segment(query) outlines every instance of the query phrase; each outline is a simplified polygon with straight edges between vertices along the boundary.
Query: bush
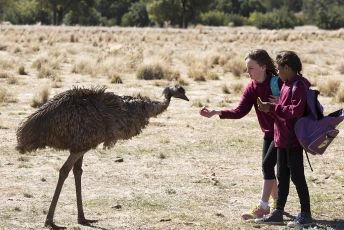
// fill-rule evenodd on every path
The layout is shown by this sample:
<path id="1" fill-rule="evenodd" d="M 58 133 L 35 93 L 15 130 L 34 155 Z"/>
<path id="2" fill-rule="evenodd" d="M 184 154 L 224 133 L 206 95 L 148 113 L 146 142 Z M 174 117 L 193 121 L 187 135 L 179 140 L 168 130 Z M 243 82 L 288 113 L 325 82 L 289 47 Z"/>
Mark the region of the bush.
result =
<path id="1" fill-rule="evenodd" d="M 264 14 L 255 12 L 251 14 L 248 20 L 250 24 L 254 25 L 255 26 L 260 29 L 274 29 L 289 28 L 293 28 L 296 26 L 302 25 L 303 24 L 301 20 L 294 15 L 294 14 L 290 12 L 285 8 L 281 8 L 283 9 L 274 10 L 271 12 Z"/>
<path id="2" fill-rule="evenodd" d="M 132 4 L 127 13 L 122 16 L 121 23 L 122 26 L 134 26 L 143 27 L 148 25 L 149 24 L 149 20 L 148 15 L 145 4 L 141 2 L 137 2 Z"/>
<path id="3" fill-rule="evenodd" d="M 234 14 L 227 14 L 225 20 L 225 25 L 232 26 L 242 26 L 247 24 L 247 18 L 240 15 Z"/>
<path id="4" fill-rule="evenodd" d="M 147 80 L 160 79 L 173 80 L 178 80 L 180 76 L 180 73 L 172 70 L 166 67 L 165 67 L 158 63 L 155 64 L 146 65 L 140 66 L 137 72 L 137 77 L 138 79 Z"/>
<path id="5" fill-rule="evenodd" d="M 225 13 L 220 11 L 207 11 L 209 12 L 201 13 L 200 16 L 200 23 L 204 25 L 217 26 L 221 26 L 225 24 Z"/>
<path id="6" fill-rule="evenodd" d="M 338 29 L 344 27 L 344 13 L 343 15 L 344 10 L 344 6 L 339 6 L 336 5 L 332 6 L 326 10 L 322 10 L 317 14 L 316 19 L 316 24 L 319 28 L 326 29 Z"/>
<path id="7" fill-rule="evenodd" d="M 228 26 L 226 25 L 235 26 L 241 26 L 247 24 L 247 20 L 245 17 L 235 14 L 225 14 L 224 12 L 218 11 L 207 11 L 209 12 L 202 13 L 200 16 L 200 23 L 205 25 L 218 26 Z"/>

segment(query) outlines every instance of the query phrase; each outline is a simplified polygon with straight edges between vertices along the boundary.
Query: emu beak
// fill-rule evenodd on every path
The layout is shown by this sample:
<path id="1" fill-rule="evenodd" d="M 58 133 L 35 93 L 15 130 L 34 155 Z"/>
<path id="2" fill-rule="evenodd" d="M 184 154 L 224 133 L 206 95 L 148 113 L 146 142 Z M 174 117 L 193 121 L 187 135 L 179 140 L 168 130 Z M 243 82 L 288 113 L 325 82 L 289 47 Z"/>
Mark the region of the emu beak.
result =
<path id="1" fill-rule="evenodd" d="M 184 100 L 189 101 L 189 99 L 185 96 L 187 95 L 182 95 L 180 98 Z"/>

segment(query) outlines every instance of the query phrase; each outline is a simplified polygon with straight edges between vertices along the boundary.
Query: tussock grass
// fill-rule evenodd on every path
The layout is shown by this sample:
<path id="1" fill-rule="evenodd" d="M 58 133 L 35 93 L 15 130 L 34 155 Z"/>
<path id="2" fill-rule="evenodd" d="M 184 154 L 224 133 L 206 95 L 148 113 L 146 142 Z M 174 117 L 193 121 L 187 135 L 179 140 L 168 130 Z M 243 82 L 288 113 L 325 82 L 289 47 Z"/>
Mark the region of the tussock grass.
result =
<path id="1" fill-rule="evenodd" d="M 110 74 L 109 77 L 111 83 L 114 84 L 122 84 L 123 82 L 119 74 L 114 72 Z"/>
<path id="2" fill-rule="evenodd" d="M 5 88 L 0 87 L 0 103 L 16 103 L 17 101 L 18 100 L 9 93 L 8 92 Z"/>
<path id="3" fill-rule="evenodd" d="M 220 79 L 218 74 L 214 72 L 208 72 L 206 78 L 210 80 L 219 80 Z"/>
<path id="4" fill-rule="evenodd" d="M 227 85 L 223 84 L 225 85 L 222 85 L 222 87 L 221 90 L 222 88 L 222 93 L 226 94 L 230 94 L 230 91 Z"/>
<path id="5" fill-rule="evenodd" d="M 0 72 L 0 79 L 6 79 L 11 77 L 12 75 L 10 73 L 6 72 Z"/>
<path id="6" fill-rule="evenodd" d="M 337 70 L 341 73 L 339 74 L 344 74 L 344 62 L 341 63 L 337 65 Z"/>
<path id="7" fill-rule="evenodd" d="M 48 101 L 49 95 L 50 93 L 48 88 L 46 87 L 44 88 L 34 95 L 34 97 L 32 98 L 30 106 L 34 108 L 40 107 L 42 105 Z"/>
<path id="8" fill-rule="evenodd" d="M 230 87 L 231 91 L 235 94 L 238 94 L 242 92 L 244 87 L 242 83 L 234 83 L 230 85 Z"/>
<path id="9" fill-rule="evenodd" d="M 331 97 L 335 96 L 340 86 L 340 82 L 341 83 L 339 80 L 335 80 L 331 79 L 326 82 L 322 84 L 319 84 L 318 87 L 319 90 L 321 95 L 329 97 Z"/>
<path id="10" fill-rule="evenodd" d="M 239 77 L 245 72 L 246 66 L 244 61 L 238 58 L 235 58 L 229 61 L 229 62 L 225 64 L 224 69 L 227 72 L 231 72 L 235 77 Z"/>
<path id="11" fill-rule="evenodd" d="M 19 79 L 17 77 L 12 75 L 13 76 L 8 77 L 7 79 L 7 83 L 13 85 L 15 85 L 19 83 Z"/>
<path id="12" fill-rule="evenodd" d="M 336 94 L 335 99 L 336 102 L 343 103 L 344 101 L 344 87 L 342 87 L 344 86 L 340 87 Z"/>
<path id="13" fill-rule="evenodd" d="M 165 79 L 170 81 L 173 80 L 178 80 L 180 77 L 180 73 L 159 63 L 154 63 L 156 64 L 149 64 L 140 66 L 136 74 L 137 79 L 144 80 L 153 80 L 158 79 L 156 80 Z"/>
<path id="14" fill-rule="evenodd" d="M 24 66 L 20 66 L 18 69 L 18 73 L 21 75 L 27 75 L 27 71 L 26 73 L 25 68 Z"/>

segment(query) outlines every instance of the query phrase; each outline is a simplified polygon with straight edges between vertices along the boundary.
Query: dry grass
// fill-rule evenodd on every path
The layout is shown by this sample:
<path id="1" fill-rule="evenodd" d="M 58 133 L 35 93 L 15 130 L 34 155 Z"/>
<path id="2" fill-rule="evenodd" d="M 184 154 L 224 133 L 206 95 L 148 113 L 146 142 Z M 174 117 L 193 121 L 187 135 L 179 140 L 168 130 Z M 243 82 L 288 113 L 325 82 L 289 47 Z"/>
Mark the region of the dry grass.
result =
<path id="1" fill-rule="evenodd" d="M 318 88 L 320 92 L 320 94 L 328 97 L 332 97 L 336 95 L 341 83 L 341 81 L 339 80 L 333 80 L 331 79 L 326 82 L 318 85 Z"/>
<path id="2" fill-rule="evenodd" d="M 344 37 L 343 30 L 325 31 L 307 27 L 288 30 L 260 31 L 251 27 L 236 28 L 199 26 L 185 30 L 170 28 L 156 28 L 20 26 L 0 26 L 0 143 L 0 229 L 41 229 L 56 185 L 59 170 L 69 153 L 65 151 L 56 151 L 49 148 L 23 155 L 16 152 L 16 130 L 20 122 L 35 110 L 29 106 L 37 90 L 42 88 L 41 103 L 47 98 L 42 87 L 48 84 L 51 97 L 74 86 L 85 87 L 103 85 L 118 95 L 146 95 L 155 100 L 162 100 L 161 92 L 164 87 L 178 83 L 184 85 L 189 102 L 173 98 L 167 111 L 156 118 L 152 118 L 141 134 L 129 140 L 117 142 L 113 149 L 103 150 L 100 146 L 89 151 L 84 157 L 83 174 L 83 198 L 86 218 L 99 219 L 94 228 L 109 229 L 258 229 L 254 224 L 240 221 L 240 214 L 254 206 L 260 197 L 262 178 L 261 163 L 262 134 L 253 108 L 247 116 L 238 120 L 220 120 L 217 115 L 209 119 L 199 116 L 199 109 L 206 105 L 209 109 L 232 108 L 239 103 L 243 87 L 248 83 L 250 79 L 235 77 L 242 75 L 245 56 L 250 49 L 265 48 L 273 58 L 280 49 L 292 49 L 305 58 L 304 73 L 317 85 L 327 85 L 329 79 L 343 81 L 344 77 L 340 67 Z M 322 157 L 310 156 L 315 172 L 311 173 L 306 163 L 305 168 L 310 193 L 313 216 L 317 221 L 315 229 L 343 229 L 343 220 L 344 147 L 343 124 L 338 127 L 341 132 Z M 76 224 L 77 216 L 73 173 L 70 173 L 64 185 L 56 211 L 56 224 L 65 226 L 69 229 L 89 229 Z M 138 67 L 160 62 L 164 78 L 159 80 L 145 81 L 137 79 Z M 343 83 L 332 97 L 319 96 L 326 114 L 343 107 Z M 291 214 L 296 214 L 300 209 L 294 185 L 291 187 L 286 209 Z M 189 77 L 190 70 L 201 70 L 195 76 L 203 76 L 207 81 L 195 81 L 195 77 Z M 14 75 L 20 84 L 8 84 L 7 79 Z M 18 75 L 21 64 L 30 75 Z M 285 226 L 274 227 L 258 226 L 262 229 L 285 229 Z M 176 72 L 178 77 L 165 78 L 165 73 Z M 111 84 L 112 75 L 116 82 L 120 78 L 123 84 Z M 117 162 L 118 158 L 123 158 L 123 162 Z"/>
<path id="3" fill-rule="evenodd" d="M 136 75 L 138 79 L 143 80 L 156 80 L 165 79 L 170 81 L 173 80 L 178 80 L 180 76 L 180 74 L 176 71 L 175 71 L 160 63 L 153 63 L 155 64 L 151 64 L 143 65 L 139 67 Z"/>
<path id="4" fill-rule="evenodd" d="M 35 108 L 39 107 L 48 101 L 50 92 L 49 93 L 49 89 L 46 87 L 44 87 L 44 88 L 34 95 L 34 96 L 31 101 L 31 107 Z"/>

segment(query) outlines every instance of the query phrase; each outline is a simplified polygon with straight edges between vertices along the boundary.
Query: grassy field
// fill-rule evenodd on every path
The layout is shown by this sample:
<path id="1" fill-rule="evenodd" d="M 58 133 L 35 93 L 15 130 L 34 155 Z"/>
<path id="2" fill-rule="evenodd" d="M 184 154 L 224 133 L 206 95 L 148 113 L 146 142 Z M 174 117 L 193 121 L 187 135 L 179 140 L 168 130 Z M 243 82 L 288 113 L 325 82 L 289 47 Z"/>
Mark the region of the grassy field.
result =
<path id="1" fill-rule="evenodd" d="M 249 27 L 237 28 L 196 27 L 188 30 L 175 29 L 79 27 L 0 26 L 0 229 L 42 229 L 57 180 L 58 171 L 68 156 L 69 152 L 46 149 L 23 155 L 15 151 L 17 125 L 48 98 L 73 86 L 87 86 L 105 85 L 109 91 L 122 95 L 144 95 L 156 100 L 162 100 L 161 93 L 166 85 L 182 84 L 190 102 L 173 99 L 167 111 L 158 117 L 151 119 L 147 128 L 139 135 L 128 141 L 118 142 L 113 149 L 103 151 L 102 146 L 88 152 L 84 158 L 83 188 L 84 210 L 87 218 L 100 220 L 92 227 L 77 226 L 77 214 L 73 173 L 67 178 L 58 203 L 55 215 L 56 224 L 72 229 L 284 229 L 286 226 L 276 227 L 258 226 L 240 221 L 240 214 L 255 205 L 259 197 L 262 183 L 261 166 L 262 135 L 253 109 L 245 118 L 238 120 L 207 119 L 199 115 L 200 107 L 205 105 L 212 108 L 233 107 L 239 102 L 242 89 L 250 81 L 243 72 L 245 55 L 250 49 L 265 48 L 274 58 L 278 51 L 290 49 L 299 53 L 304 65 L 304 74 L 322 94 L 320 100 L 328 113 L 343 107 L 344 99 L 344 61 L 343 57 L 344 39 L 344 30 L 324 31 L 311 27 L 303 27 L 292 30 L 266 31 Z M 344 135 L 342 131 L 324 156 L 310 156 L 314 172 L 309 167 L 305 160 L 305 170 L 311 197 L 311 207 L 316 224 L 315 229 L 344 229 Z M 292 184 L 286 208 L 287 213 L 294 215 L 300 210 L 295 188 Z M 144 74 L 147 69 L 155 73 L 160 71 L 162 79 L 146 80 Z M 115 162 L 118 157 L 123 158 L 124 162 Z M 338 128 L 343 130 L 343 124 Z"/>

